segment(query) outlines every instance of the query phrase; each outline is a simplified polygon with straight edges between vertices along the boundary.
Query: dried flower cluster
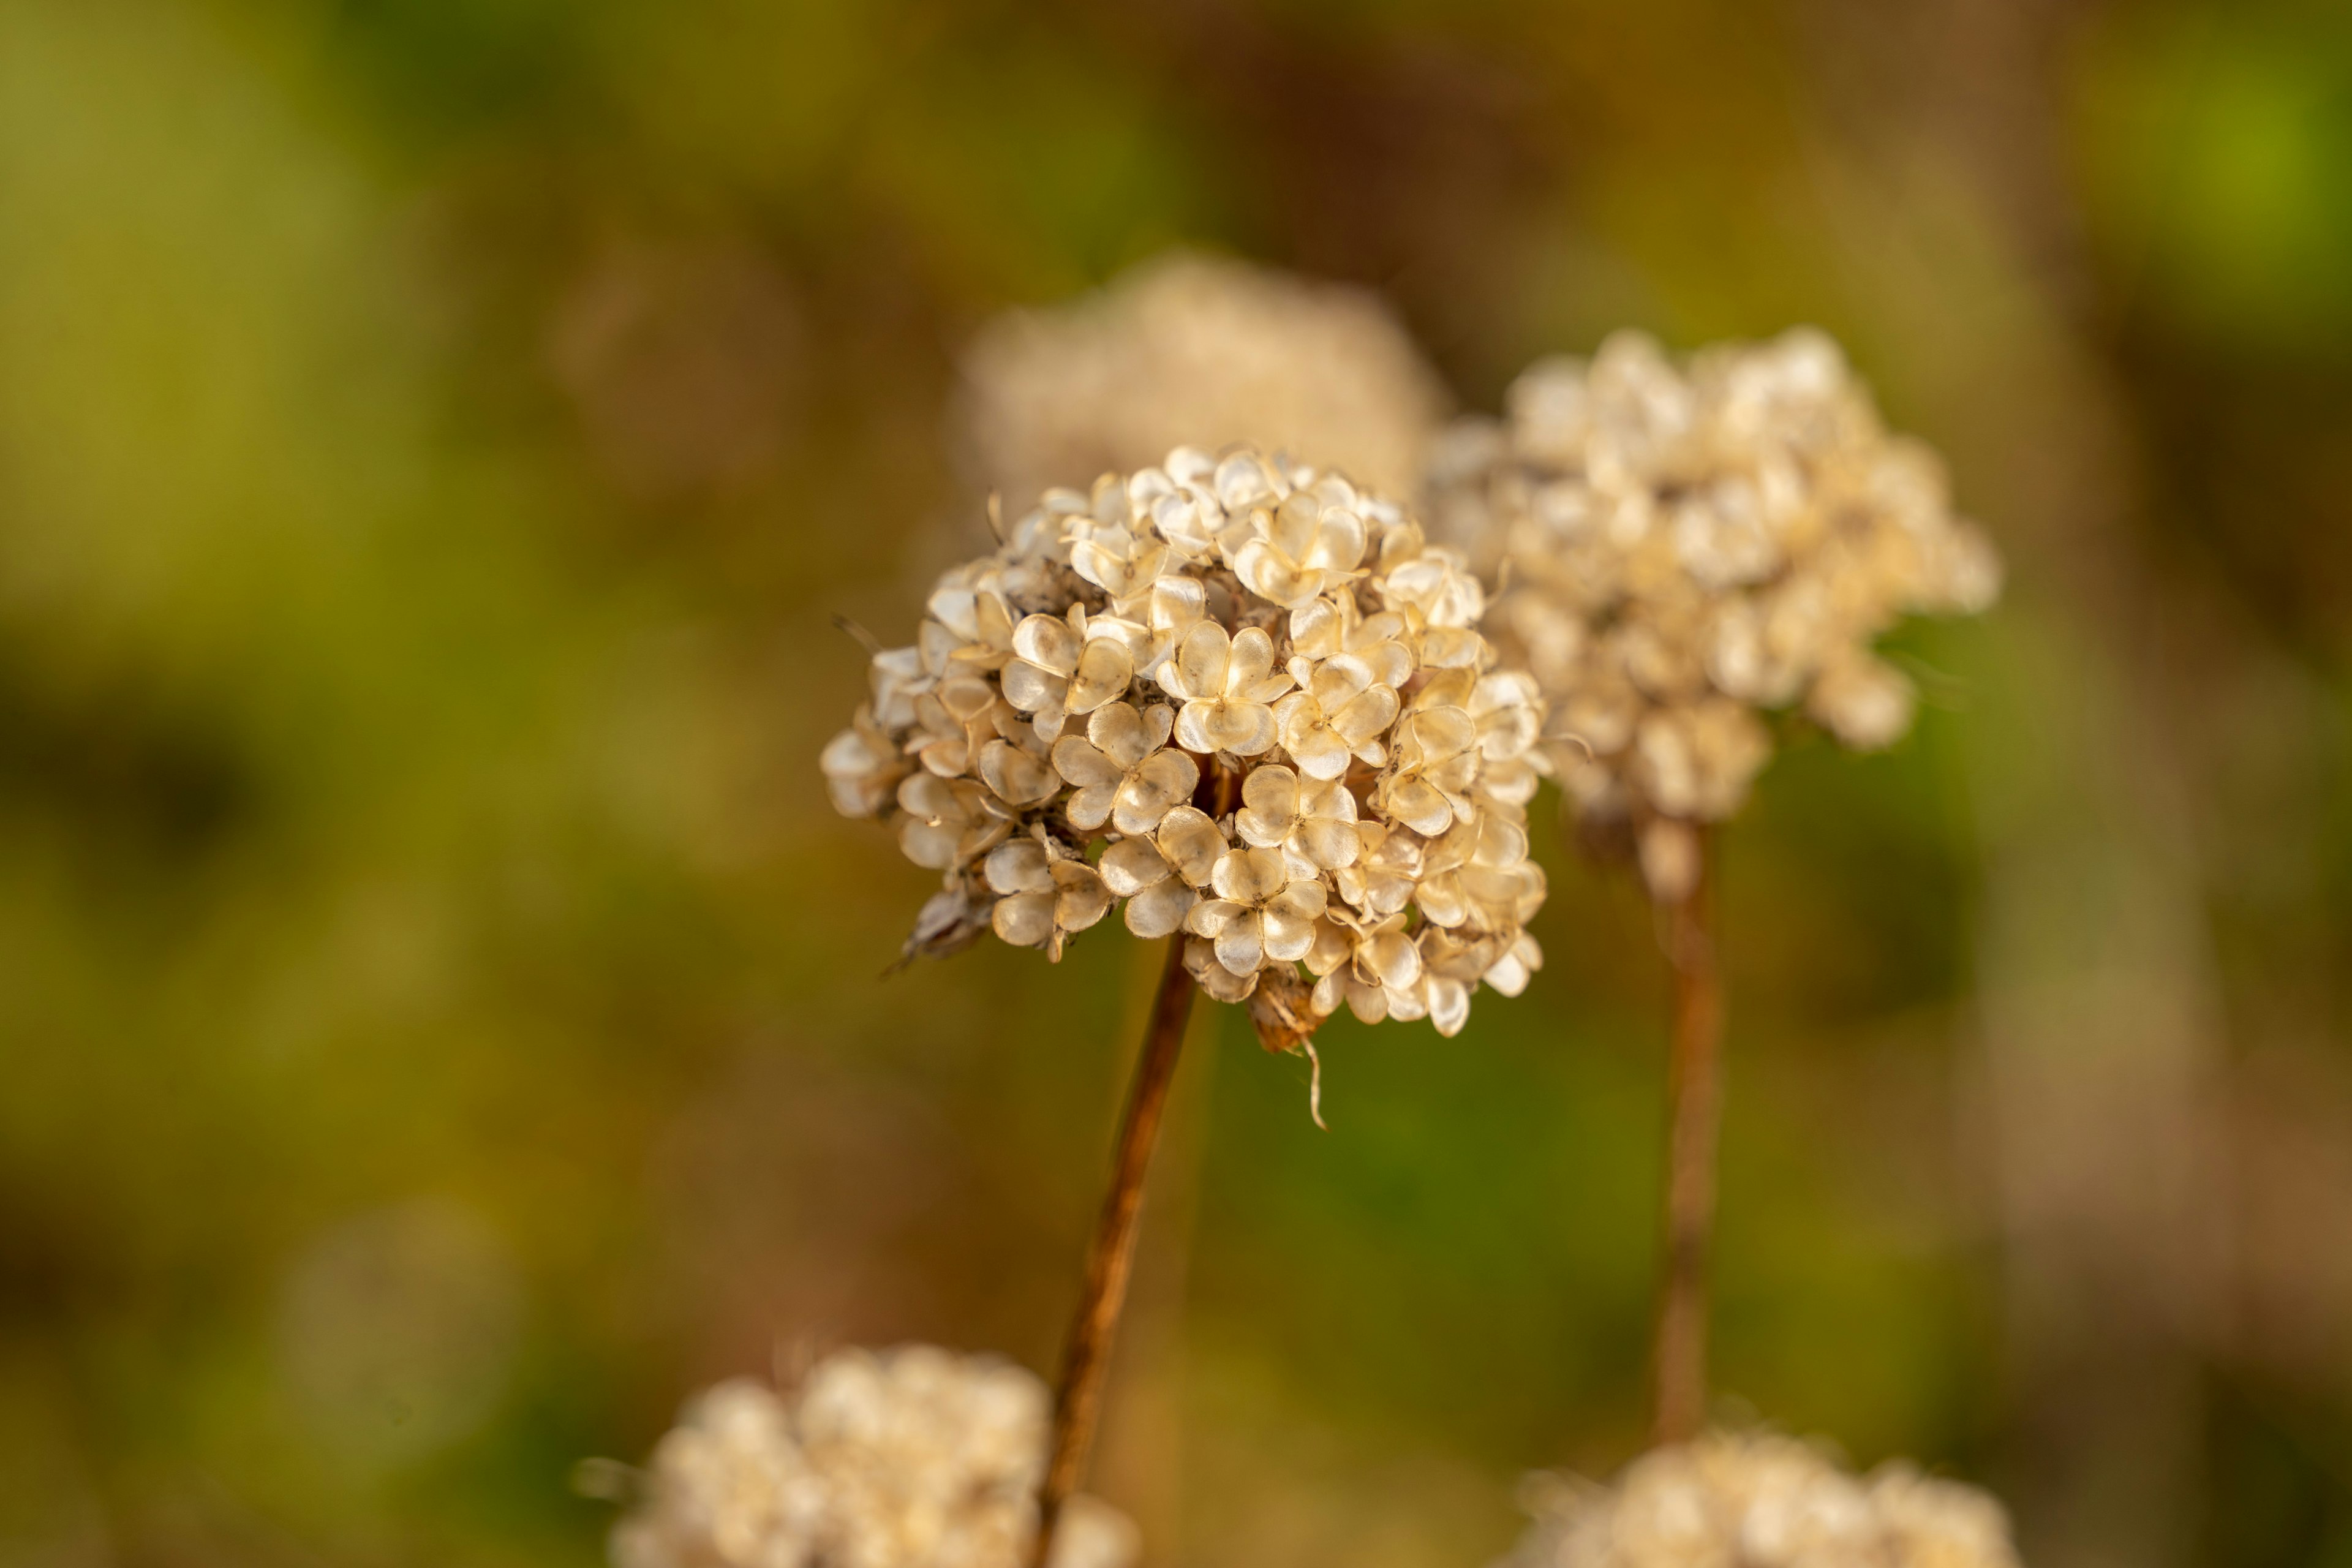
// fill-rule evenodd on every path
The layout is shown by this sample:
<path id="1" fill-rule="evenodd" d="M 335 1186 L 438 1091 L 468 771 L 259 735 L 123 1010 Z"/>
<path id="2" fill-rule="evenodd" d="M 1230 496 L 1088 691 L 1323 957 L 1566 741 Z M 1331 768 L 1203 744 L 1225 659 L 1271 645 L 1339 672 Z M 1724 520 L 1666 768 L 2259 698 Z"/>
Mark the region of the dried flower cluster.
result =
<path id="1" fill-rule="evenodd" d="M 1685 1445 L 1656 1449 L 1633 1462 L 1612 1488 L 1556 1477 L 1537 1478 L 1529 1501 L 1538 1521 L 1501 1568 L 2019 1568 L 2004 1511 L 1990 1495 L 1957 1482 L 1926 1477 L 1908 1465 L 1894 1462 L 1857 1479 L 1810 1445 L 1775 1435 L 1711 1433 Z"/>
<path id="2" fill-rule="evenodd" d="M 1616 334 L 1590 360 L 1543 361 L 1512 385 L 1506 421 L 1465 421 L 1449 433 L 1429 476 L 1433 521 L 1502 582 L 1486 629 L 1511 660 L 1533 672 L 1552 705 L 1552 734 L 1564 789 L 1589 822 L 1632 826 L 1654 893 L 1675 897 L 1696 866 L 1694 825 L 1730 816 L 1771 751 L 1759 710 L 1797 704 L 1848 746 L 1884 747 L 1908 728 L 1915 694 L 1906 678 L 1871 652 L 1870 642 L 1908 612 L 1978 612 L 1998 595 L 2000 565 L 1981 533 L 1952 514 L 1941 465 L 1924 445 L 1888 433 L 1833 342 L 1802 329 L 1767 343 L 1718 345 L 1678 366 L 1643 334 Z"/>
<path id="3" fill-rule="evenodd" d="M 1044 1467 L 1048 1398 L 1043 1384 L 1024 1370 L 996 1360 L 916 1345 L 881 1353 L 850 1349 L 819 1363 L 793 1398 L 751 1380 L 730 1381 L 702 1394 L 656 1448 L 640 1505 L 616 1526 L 612 1541 L 614 1568 L 1021 1568 L 1034 1523 L 1034 1487 Z M 1127 1568 L 1139 1551 L 1133 1524 L 1097 1500 L 1078 1498 L 1066 1511 L 1053 1551 L 1053 1568 Z"/>
<path id="4" fill-rule="evenodd" d="M 1247 999 L 1269 1046 L 1295 1047 L 1344 1001 L 1363 1019 L 1428 1016 L 1447 1035 L 1460 1029 L 1478 983 L 1516 994 L 1541 957 L 1524 928 L 1547 888 L 1528 852 L 1524 812 L 1542 768 L 1539 698 L 1528 675 L 1499 669 L 1477 629 L 1485 596 L 1459 553 L 1427 544 L 1417 521 L 1339 476 L 1238 447 L 1219 458 L 1179 447 L 1160 467 L 1100 479 L 1089 495 L 1058 489 L 1008 529 L 995 553 L 947 573 L 930 596 L 917 644 L 874 656 L 869 700 L 822 758 L 839 810 L 893 820 L 907 858 L 945 876 L 908 942 L 908 953 L 952 952 L 983 930 L 1052 956 L 1124 902 L 1126 926 L 1145 938 L 1188 932 L 1187 967 L 1215 999 Z"/>
<path id="5" fill-rule="evenodd" d="M 1387 493 L 1404 493 L 1418 479 L 1420 460 L 1448 408 L 1442 383 L 1383 302 L 1362 289 L 1308 281 L 1240 261 L 1179 253 L 1146 261 L 1100 291 L 1050 310 L 1010 312 L 983 329 L 964 356 L 960 434 L 976 480 L 1023 510 L 1046 487 L 1079 477 L 1145 467 L 1178 443 L 1251 442 L 1312 454 Z"/>

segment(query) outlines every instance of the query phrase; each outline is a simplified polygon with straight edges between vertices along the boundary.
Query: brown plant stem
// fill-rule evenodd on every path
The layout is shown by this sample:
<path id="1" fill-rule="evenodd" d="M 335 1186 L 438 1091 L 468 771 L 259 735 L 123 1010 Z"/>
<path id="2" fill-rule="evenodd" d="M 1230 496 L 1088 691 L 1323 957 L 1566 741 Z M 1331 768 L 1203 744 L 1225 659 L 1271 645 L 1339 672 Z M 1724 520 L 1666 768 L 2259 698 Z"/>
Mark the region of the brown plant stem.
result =
<path id="1" fill-rule="evenodd" d="M 1722 991 L 1713 931 L 1712 844 L 1702 829 L 1695 874 L 1687 892 L 1666 906 L 1665 946 L 1673 979 L 1671 1044 L 1667 1083 L 1668 1138 L 1664 1247 L 1654 1346 L 1654 1439 L 1661 1444 L 1681 1442 L 1697 1435 L 1706 1420 L 1707 1399 L 1707 1269 L 1717 1189 L 1717 1157 L 1721 1094 Z"/>
<path id="2" fill-rule="evenodd" d="M 1113 1174 L 1090 1247 L 1079 1303 L 1067 1340 L 1055 1402 L 1049 1464 L 1040 1489 L 1037 1528 L 1030 1561 L 1033 1568 L 1045 1568 L 1063 1506 L 1081 1479 L 1097 1428 L 1110 1352 L 1131 1272 L 1146 1176 L 1181 1047 L 1196 984 L 1183 964 L 1184 937 L 1181 932 L 1170 938 L 1163 970 L 1153 1001 L 1116 1152 Z"/>

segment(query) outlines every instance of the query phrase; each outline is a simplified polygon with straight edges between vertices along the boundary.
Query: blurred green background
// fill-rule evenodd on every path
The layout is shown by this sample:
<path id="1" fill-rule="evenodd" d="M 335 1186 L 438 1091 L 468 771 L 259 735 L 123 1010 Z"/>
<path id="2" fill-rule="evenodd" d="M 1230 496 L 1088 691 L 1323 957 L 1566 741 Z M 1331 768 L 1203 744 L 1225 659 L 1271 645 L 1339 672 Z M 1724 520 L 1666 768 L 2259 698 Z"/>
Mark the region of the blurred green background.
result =
<path id="1" fill-rule="evenodd" d="M 1154 954 L 1107 928 L 1057 969 L 999 945 L 879 979 L 930 879 L 826 806 L 814 758 L 858 698 L 864 661 L 834 615 L 903 637 L 928 574 L 980 532 L 941 435 L 959 344 L 999 308 L 1055 300 L 1180 241 L 1384 289 L 1472 408 L 1533 357 L 1638 324 L 1681 346 L 1811 321 L 1841 337 L 1895 423 L 1937 443 L 2012 566 L 2000 612 L 1898 639 L 1932 700 L 1911 740 L 1866 760 L 1794 736 L 1730 838 L 1725 891 L 1732 1016 L 1717 1369 L 1729 1408 L 1999 1487 L 2035 1564 L 2352 1564 L 2352 16 L 2340 5 L 1817 0 L 948 3 L 917 0 L 0 0 L 0 1563 L 72 1565 L 593 1563 L 611 1510 L 568 1490 L 580 1456 L 640 1457 L 692 1387 L 836 1344 L 918 1337 L 1052 1363 Z M 1638 1447 L 1660 1116 L 1664 972 L 1644 903 L 1548 835 L 1547 971 L 1449 1042 L 1422 1025 L 1328 1032 L 1323 1134 L 1307 1118 L 1305 1068 L 1214 1017 L 1186 1064 L 1097 1478 L 1169 1564 L 1475 1567 L 1515 1534 L 1514 1478 L 1537 1465 L 1606 1471 Z"/>

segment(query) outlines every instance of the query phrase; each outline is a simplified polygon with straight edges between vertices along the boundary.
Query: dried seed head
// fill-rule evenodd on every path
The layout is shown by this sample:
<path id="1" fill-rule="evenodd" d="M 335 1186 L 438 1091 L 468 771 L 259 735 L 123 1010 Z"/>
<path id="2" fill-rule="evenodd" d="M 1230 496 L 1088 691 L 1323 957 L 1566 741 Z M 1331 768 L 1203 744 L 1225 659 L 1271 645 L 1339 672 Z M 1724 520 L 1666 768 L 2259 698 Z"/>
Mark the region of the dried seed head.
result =
<path id="1" fill-rule="evenodd" d="M 985 929 L 1052 957 L 1124 903 L 1124 924 L 1142 937 L 1187 934 L 1186 963 L 1213 998 L 1238 1002 L 1273 986 L 1257 1016 L 1270 1046 L 1294 1049 L 1344 1000 L 1362 1017 L 1427 1017 L 1454 1034 L 1479 983 L 1516 994 L 1541 957 L 1524 928 L 1544 898 L 1544 876 L 1528 858 L 1524 811 L 1544 770 L 1542 700 L 1532 677 L 1494 668 L 1494 650 L 1476 629 L 1485 596 L 1462 555 L 1429 545 L 1411 515 L 1332 473 L 1238 447 L 1219 457 L 1179 447 L 1159 467 L 1100 479 L 1088 493 L 1058 489 L 1006 529 L 1001 548 L 942 578 L 913 646 L 874 653 L 869 700 L 820 759 L 837 808 L 893 822 L 907 858 L 946 877 L 908 942 L 908 954 L 950 952 Z"/>
<path id="2" fill-rule="evenodd" d="M 1045 1465 L 1048 1401 L 1043 1383 L 1024 1370 L 998 1360 L 911 1345 L 889 1352 L 843 1351 L 817 1363 L 798 1389 L 783 1394 L 749 1378 L 724 1383 L 698 1396 L 654 1450 L 642 1502 L 614 1529 L 612 1560 L 622 1568 L 1020 1568 L 1034 1522 L 1034 1489 Z M 1108 1505 L 1082 1496 L 1070 1503 L 1054 1545 L 1053 1568 L 1128 1568 L 1139 1552 L 1135 1527 Z"/>
<path id="3" fill-rule="evenodd" d="M 1146 467 L 1178 442 L 1255 440 L 1315 453 L 1393 494 L 1409 487 L 1448 406 L 1441 381 L 1381 301 L 1363 290 L 1302 279 L 1243 262 L 1178 253 L 1146 262 L 1097 292 L 1050 310 L 1012 312 L 985 327 L 966 353 L 958 416 L 961 442 L 979 489 L 999 491 L 1018 508 L 1069 476 Z M 1272 559 L 1252 563 L 1253 574 L 1276 569 Z"/>
<path id="4" fill-rule="evenodd" d="M 1927 1477 L 1905 1462 L 1891 1462 L 1863 1477 L 1852 1476 L 1813 1446 L 1777 1435 L 1710 1433 L 1686 1444 L 1653 1450 L 1633 1461 L 1610 1487 L 1555 1475 L 1530 1478 L 1525 1499 L 1536 1522 L 1499 1568 L 2020 1568 L 2004 1511 L 1992 1496 L 1958 1482 Z"/>
<path id="5" fill-rule="evenodd" d="M 1548 742 L 1568 798 L 1585 817 L 1628 820 L 1637 827 L 1654 896 L 1671 898 L 1683 858 L 1646 824 L 1716 821 L 1735 813 L 1772 748 L 1759 711 L 1797 705 L 1847 746 L 1883 748 L 1909 728 L 1914 695 L 1906 677 L 1871 653 L 1871 642 L 1906 614 L 1979 612 L 1998 595 L 2000 563 L 1980 531 L 1951 512 L 1940 464 L 1924 446 L 1884 430 L 1866 392 L 1826 336 L 1800 329 L 1769 343 L 1718 345 L 1678 365 L 1640 333 L 1612 336 L 1591 360 L 1549 359 L 1514 384 L 1505 421 L 1463 420 L 1443 438 L 1427 478 L 1433 522 L 1501 584 L 1485 629 L 1507 660 L 1528 668 L 1552 705 Z"/>

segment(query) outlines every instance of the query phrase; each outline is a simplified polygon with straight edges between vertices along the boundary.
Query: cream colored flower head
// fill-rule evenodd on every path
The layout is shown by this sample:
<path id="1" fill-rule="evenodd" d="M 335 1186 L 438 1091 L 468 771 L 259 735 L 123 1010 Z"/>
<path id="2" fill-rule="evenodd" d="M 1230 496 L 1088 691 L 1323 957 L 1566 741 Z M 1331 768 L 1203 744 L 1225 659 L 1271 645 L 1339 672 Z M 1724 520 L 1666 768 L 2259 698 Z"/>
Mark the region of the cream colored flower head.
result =
<path id="1" fill-rule="evenodd" d="M 1731 816 L 1772 750 L 1760 711 L 1797 706 L 1844 744 L 1865 749 L 1889 745 L 1910 726 L 1915 693 L 1906 677 L 1872 652 L 1872 642 L 1906 614 L 1980 612 L 1999 593 L 2000 563 L 1981 532 L 1952 513 L 1941 464 L 1925 446 L 1885 430 L 1865 389 L 1825 335 L 1800 329 L 1767 343 L 1718 345 L 1679 363 L 1637 332 L 1612 336 L 1591 360 L 1553 359 L 1532 366 L 1510 389 L 1507 419 L 1458 423 L 1432 463 L 1428 500 L 1441 536 L 1461 544 L 1500 587 L 1484 629 L 1508 660 L 1529 670 L 1550 702 L 1549 748 L 1569 798 L 1589 820 L 1633 826 L 1654 892 L 1675 897 L 1696 864 L 1694 826 Z"/>
<path id="2" fill-rule="evenodd" d="M 817 1363 L 797 1390 L 782 1394 L 748 1378 L 722 1384 L 699 1395 L 655 1449 L 637 1506 L 614 1527 L 610 1551 L 615 1568 L 1023 1568 L 1034 1521 L 1034 1491 L 1045 1466 L 1049 1399 L 1043 1383 L 1023 1369 L 987 1356 L 962 1356 L 924 1345 L 883 1352 L 844 1350 Z M 1139 1552 L 1136 1528 L 1108 1505 L 1085 1496 L 1072 1500 L 1055 1541 L 1052 1568 L 1129 1568 Z"/>
<path id="3" fill-rule="evenodd" d="M 1899 1460 L 1855 1477 L 1814 1446 L 1769 1433 L 1710 1433 L 1686 1444 L 1653 1450 L 1633 1461 L 1611 1487 L 1551 1475 L 1531 1478 L 1524 1496 L 1536 1522 L 1499 1568 L 2020 1568 L 2004 1510 L 1990 1495 L 1958 1482 L 1927 1477 Z"/>
<path id="4" fill-rule="evenodd" d="M 950 952 L 985 931 L 1057 959 L 1068 940 L 1114 917 L 1144 938 L 1184 934 L 1188 965 L 1212 997 L 1236 1003 L 1272 984 L 1284 1000 L 1268 1042 L 1291 1047 L 1342 1004 L 1365 1019 L 1429 1017 L 1452 1035 L 1480 983 L 1516 994 L 1541 957 L 1525 925 L 1544 898 L 1544 876 L 1528 858 L 1524 810 L 1544 769 L 1541 698 L 1531 677 L 1500 668 L 1478 627 L 1485 595 L 1461 554 L 1431 545 L 1411 515 L 1334 473 L 1240 447 L 1218 457 L 1180 447 L 1160 466 L 1101 479 L 1087 494 L 1058 489 L 1006 530 L 1000 550 L 942 578 L 914 644 L 873 657 L 868 700 L 821 759 L 837 808 L 889 821 L 908 858 L 945 877 L 908 943 L 908 954 Z"/>
<path id="5" fill-rule="evenodd" d="M 1177 442 L 1260 441 L 1315 454 L 1376 487 L 1399 494 L 1412 483 L 1449 408 L 1443 382 L 1378 296 L 1349 286 L 1316 282 L 1239 260 L 1178 252 L 1147 260 L 1097 290 L 1053 308 L 1011 311 L 986 325 L 965 353 L 955 422 L 965 464 L 977 485 L 1024 508 L 1046 487 L 1082 475 L 1148 466 Z"/>

